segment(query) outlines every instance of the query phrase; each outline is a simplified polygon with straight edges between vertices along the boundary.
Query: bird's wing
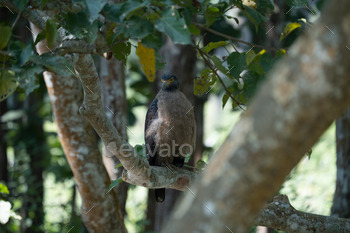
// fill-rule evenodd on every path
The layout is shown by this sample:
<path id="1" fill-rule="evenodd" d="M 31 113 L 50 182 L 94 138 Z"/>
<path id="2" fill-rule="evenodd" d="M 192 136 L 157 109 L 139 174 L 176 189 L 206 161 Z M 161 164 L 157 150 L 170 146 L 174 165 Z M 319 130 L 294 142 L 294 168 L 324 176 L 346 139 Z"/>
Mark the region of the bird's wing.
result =
<path id="1" fill-rule="evenodd" d="M 158 117 L 158 100 L 159 99 L 155 98 L 148 109 L 146 116 L 145 125 L 145 136 L 146 152 L 148 161 L 150 165 L 155 165 L 156 161 L 156 155 L 155 146 L 156 148 L 155 141 L 155 137 L 156 131 L 152 131 L 151 133 L 147 133 L 147 132 L 151 125 L 153 121 L 157 119 Z"/>

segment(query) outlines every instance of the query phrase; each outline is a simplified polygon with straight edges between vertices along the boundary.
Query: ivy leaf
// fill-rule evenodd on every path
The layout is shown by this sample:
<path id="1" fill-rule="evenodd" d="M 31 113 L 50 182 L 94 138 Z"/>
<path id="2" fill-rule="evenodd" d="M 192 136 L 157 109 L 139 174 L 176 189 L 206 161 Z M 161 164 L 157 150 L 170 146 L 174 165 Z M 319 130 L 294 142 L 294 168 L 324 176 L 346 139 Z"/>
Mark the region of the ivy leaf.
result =
<path id="1" fill-rule="evenodd" d="M 55 45 L 58 35 L 57 25 L 55 21 L 56 20 L 50 19 L 49 18 L 46 22 L 45 31 L 45 35 L 47 42 L 49 48 L 53 48 Z"/>
<path id="2" fill-rule="evenodd" d="M 293 31 L 298 28 L 302 26 L 300 23 L 292 22 L 294 23 L 291 23 L 287 24 L 282 33 L 281 32 L 280 41 L 284 39 L 286 37 Z"/>
<path id="3" fill-rule="evenodd" d="M 191 38 L 191 34 L 183 18 L 181 18 L 177 10 L 171 8 L 166 10 L 162 12 L 162 17 L 155 22 L 155 27 L 158 31 L 166 33 L 172 40 L 174 43 L 183 44 L 192 44 Z"/>
<path id="4" fill-rule="evenodd" d="M 235 78 L 238 78 L 241 73 L 246 67 L 246 57 L 244 53 L 234 52 L 228 56 L 227 61 L 230 72 Z"/>
<path id="5" fill-rule="evenodd" d="M 117 180 L 113 180 L 109 186 L 109 188 L 106 194 L 112 190 L 112 189 L 116 187 L 123 181 L 121 177 L 120 176 Z"/>
<path id="6" fill-rule="evenodd" d="M 208 27 L 213 24 L 217 17 L 221 15 L 220 10 L 218 8 L 210 6 L 211 7 L 208 7 L 204 13 L 205 21 L 206 19 L 206 24 Z"/>
<path id="7" fill-rule="evenodd" d="M 9 70 L 0 70 L 0 102 L 4 100 L 9 96 L 17 89 L 18 85 L 18 83 L 15 78 L 15 74 L 13 71 Z M 1 191 L 1 182 L 0 184 L 0 193 Z"/>
<path id="8" fill-rule="evenodd" d="M 230 43 L 226 41 L 219 41 L 217 42 L 211 42 L 203 48 L 203 50 L 205 53 L 209 53 L 210 51 L 219 47 L 222 47 Z"/>
<path id="9" fill-rule="evenodd" d="M 11 27 L 2 25 L 0 25 L 0 36 L 1 34 L 0 41 L 0 50 L 1 50 L 6 47 L 10 38 L 12 34 Z"/>
<path id="10" fill-rule="evenodd" d="M 90 23 L 91 23 L 97 19 L 99 14 L 99 13 L 107 2 L 107 0 L 85 0 L 87 7 L 89 15 L 89 19 Z"/>
<path id="11" fill-rule="evenodd" d="M 141 66 L 142 69 L 147 78 L 150 82 L 153 82 L 155 79 L 155 53 L 154 49 L 143 46 L 141 42 L 138 42 L 138 46 L 136 50 L 136 53 L 139 58 Z"/>
<path id="12" fill-rule="evenodd" d="M 308 2 L 307 0 L 286 0 L 286 4 L 291 7 L 301 7 L 305 6 Z"/>

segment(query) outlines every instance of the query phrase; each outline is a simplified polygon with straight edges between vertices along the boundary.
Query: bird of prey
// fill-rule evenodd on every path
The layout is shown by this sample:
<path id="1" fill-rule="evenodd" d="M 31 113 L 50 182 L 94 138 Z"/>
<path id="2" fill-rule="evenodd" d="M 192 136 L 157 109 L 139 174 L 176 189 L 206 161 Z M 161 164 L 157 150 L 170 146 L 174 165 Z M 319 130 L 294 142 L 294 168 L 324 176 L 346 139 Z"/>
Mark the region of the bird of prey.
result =
<path id="1" fill-rule="evenodd" d="M 145 136 L 146 152 L 148 161 L 151 166 L 166 166 L 172 164 L 178 167 L 183 167 L 185 156 L 191 156 L 195 148 L 196 128 L 196 124 L 194 116 L 193 106 L 179 89 L 179 83 L 177 79 L 174 75 L 163 75 L 161 79 L 162 83 L 162 87 L 148 109 L 145 122 Z M 156 202 L 163 202 L 165 198 L 165 188 L 160 189 L 155 189 Z"/>

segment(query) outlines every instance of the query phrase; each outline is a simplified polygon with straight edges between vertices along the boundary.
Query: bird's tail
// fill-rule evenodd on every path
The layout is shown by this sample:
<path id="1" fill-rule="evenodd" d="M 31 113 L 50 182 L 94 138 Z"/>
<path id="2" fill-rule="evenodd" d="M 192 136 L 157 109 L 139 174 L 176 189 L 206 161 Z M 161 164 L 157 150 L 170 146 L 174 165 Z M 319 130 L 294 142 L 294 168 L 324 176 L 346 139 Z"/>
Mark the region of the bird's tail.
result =
<path id="1" fill-rule="evenodd" d="M 165 198 L 165 188 L 161 188 L 163 189 L 155 189 L 155 196 L 156 202 L 163 202 Z"/>

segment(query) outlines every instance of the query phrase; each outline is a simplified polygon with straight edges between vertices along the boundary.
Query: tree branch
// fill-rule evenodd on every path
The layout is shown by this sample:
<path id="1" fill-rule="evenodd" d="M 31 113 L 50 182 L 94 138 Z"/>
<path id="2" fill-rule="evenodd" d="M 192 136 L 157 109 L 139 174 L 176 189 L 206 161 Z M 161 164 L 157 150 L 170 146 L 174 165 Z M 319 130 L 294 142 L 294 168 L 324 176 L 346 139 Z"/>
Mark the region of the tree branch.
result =
<path id="1" fill-rule="evenodd" d="M 122 176 L 123 180 L 131 184 L 142 186 L 149 188 L 170 188 L 183 191 L 187 189 L 188 185 L 193 181 L 196 176 L 194 172 L 174 167 L 165 167 L 149 166 L 148 162 L 143 157 L 139 156 L 134 148 L 126 141 L 122 139 L 122 138 L 112 123 L 107 117 L 103 110 L 100 82 L 92 59 L 90 55 L 79 54 L 75 63 L 75 69 L 79 75 L 84 91 L 84 101 L 80 109 L 80 113 L 85 116 L 99 135 L 107 149 L 113 153 L 120 161 L 125 169 Z"/>
<path id="2" fill-rule="evenodd" d="M 275 199 L 262 210 L 260 215 L 257 219 L 255 223 L 258 225 L 264 226 L 271 227 L 275 229 L 282 230 L 291 233 L 315 233 L 313 232 L 323 233 L 350 232 L 350 219 L 331 217 L 333 216 L 325 216 L 312 214 L 299 211 L 294 208 L 290 203 L 286 195 L 279 195 L 273 198 Z"/>
<path id="3" fill-rule="evenodd" d="M 249 42 L 244 41 L 234 37 L 232 37 L 223 33 L 219 32 L 205 26 L 206 25 L 196 23 L 195 25 L 209 32 L 222 37 L 226 39 L 231 41 L 235 41 L 239 43 L 245 44 L 250 46 L 253 47 L 259 48 L 272 51 L 276 51 L 279 49 L 273 48 L 268 48 L 264 46 L 256 44 Z"/>

